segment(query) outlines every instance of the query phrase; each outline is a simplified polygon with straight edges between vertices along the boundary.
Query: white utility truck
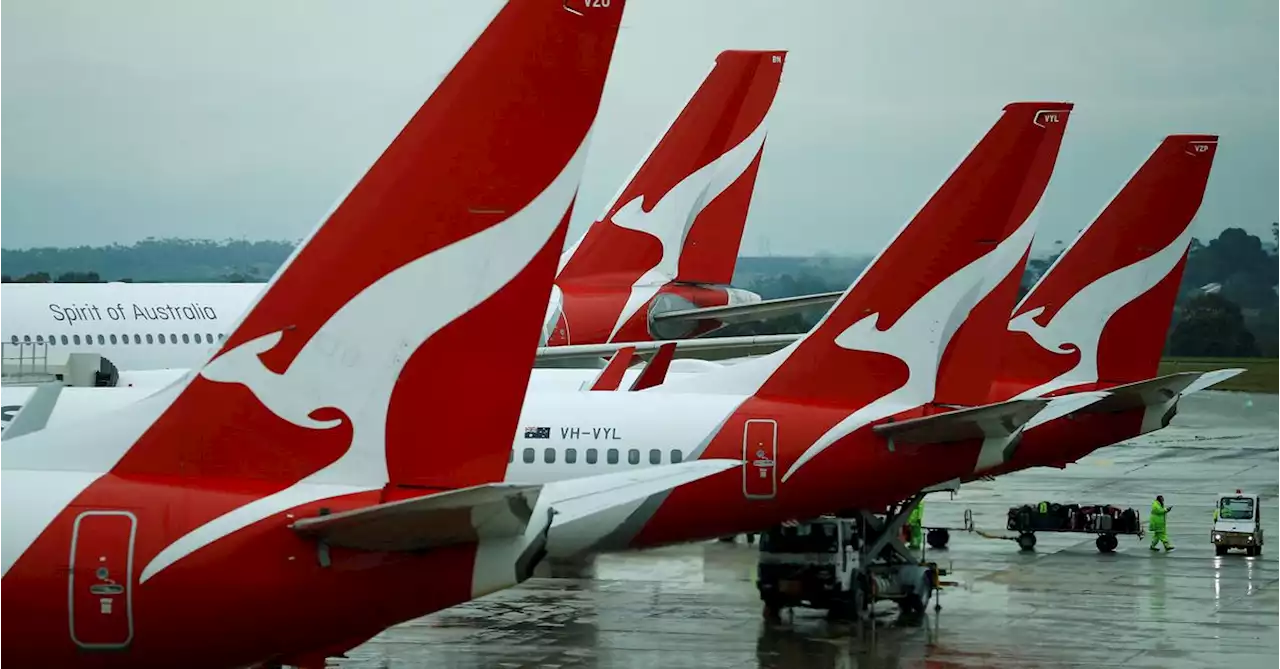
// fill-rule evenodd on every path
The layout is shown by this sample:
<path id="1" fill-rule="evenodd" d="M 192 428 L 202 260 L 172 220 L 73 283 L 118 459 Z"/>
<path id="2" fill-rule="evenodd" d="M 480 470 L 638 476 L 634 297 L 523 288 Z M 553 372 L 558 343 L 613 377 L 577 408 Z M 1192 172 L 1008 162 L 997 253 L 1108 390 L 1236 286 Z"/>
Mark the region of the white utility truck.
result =
<path id="1" fill-rule="evenodd" d="M 1214 524 L 1211 536 L 1217 555 L 1226 555 L 1231 548 L 1243 549 L 1249 557 L 1261 555 L 1264 542 L 1263 530 L 1260 517 L 1261 507 L 1259 494 L 1245 494 L 1238 490 L 1233 494 L 1220 494 L 1214 512 Z"/>

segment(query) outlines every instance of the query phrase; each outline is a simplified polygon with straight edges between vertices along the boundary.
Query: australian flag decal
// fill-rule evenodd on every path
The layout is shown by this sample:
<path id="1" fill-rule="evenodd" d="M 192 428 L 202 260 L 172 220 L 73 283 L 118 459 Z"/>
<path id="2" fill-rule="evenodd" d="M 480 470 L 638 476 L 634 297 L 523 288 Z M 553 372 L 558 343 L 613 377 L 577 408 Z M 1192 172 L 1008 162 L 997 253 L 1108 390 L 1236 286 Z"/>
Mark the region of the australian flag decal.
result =
<path id="1" fill-rule="evenodd" d="M 549 439 L 551 435 L 551 427 L 526 427 L 524 431 L 524 439 Z"/>

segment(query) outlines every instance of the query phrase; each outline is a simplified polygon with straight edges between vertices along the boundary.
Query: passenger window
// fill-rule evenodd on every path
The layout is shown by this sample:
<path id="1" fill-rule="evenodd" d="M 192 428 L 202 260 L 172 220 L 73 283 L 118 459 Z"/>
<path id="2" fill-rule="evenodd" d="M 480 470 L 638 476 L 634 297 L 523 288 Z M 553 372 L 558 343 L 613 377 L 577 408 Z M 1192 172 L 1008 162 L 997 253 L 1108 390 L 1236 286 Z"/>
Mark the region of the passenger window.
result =
<path id="1" fill-rule="evenodd" d="M 16 335 L 11 335 L 11 343 L 16 346 L 19 342 L 19 337 L 15 334 Z"/>
<path id="2" fill-rule="evenodd" d="M 159 343 L 162 344 L 166 343 L 165 335 L 162 333 L 160 333 L 156 335 Z"/>
<path id="3" fill-rule="evenodd" d="M 577 460 L 577 453 L 575 448 L 567 448 L 566 451 L 564 460 L 566 464 L 575 464 Z"/>
<path id="4" fill-rule="evenodd" d="M 661 454 L 660 450 L 656 449 L 651 449 L 649 455 L 649 460 L 650 464 L 655 465 L 661 464 Z"/>
<path id="5" fill-rule="evenodd" d="M 109 334 L 109 340 L 112 345 L 118 344 L 117 343 L 117 338 L 115 334 L 111 334 L 110 336 Z"/>
<path id="6" fill-rule="evenodd" d="M 52 334 L 47 337 L 47 342 L 52 345 L 57 343 L 57 336 Z"/>
<path id="7" fill-rule="evenodd" d="M 184 333 L 182 336 L 182 340 L 184 344 L 186 344 L 190 343 L 188 334 Z"/>
<path id="8" fill-rule="evenodd" d="M 145 334 L 145 340 L 147 344 L 153 344 L 154 342 L 153 336 L 151 334 L 147 334 L 146 336 Z"/>
<path id="9" fill-rule="evenodd" d="M 629 464 L 634 465 L 639 464 L 640 460 L 640 451 L 637 449 L 629 449 L 628 456 L 628 460 Z"/>
<path id="10" fill-rule="evenodd" d="M 671 464 L 678 464 L 682 462 L 682 451 L 678 449 L 673 449 L 671 452 Z"/>
<path id="11" fill-rule="evenodd" d="M 170 332 L 169 337 L 169 343 L 173 344 L 177 344 L 178 342 L 178 338 L 176 334 Z"/>
<path id="12" fill-rule="evenodd" d="M 536 456 L 534 448 L 525 448 L 522 454 L 522 458 L 525 463 L 534 463 Z"/>
<path id="13" fill-rule="evenodd" d="M 614 448 L 607 449 L 607 463 L 611 465 L 618 464 L 619 460 L 619 454 L 618 450 Z"/>
<path id="14" fill-rule="evenodd" d="M 592 465 L 596 464 L 598 460 L 598 452 L 596 448 L 588 448 L 585 453 L 585 460 L 587 464 Z"/>
<path id="15" fill-rule="evenodd" d="M 217 336 L 218 340 L 220 341 L 224 338 L 224 334 L 220 333 Z"/>
<path id="16" fill-rule="evenodd" d="M 214 338 L 212 334 L 206 332 L 205 337 L 205 342 L 211 344 L 214 342 Z"/>
<path id="17" fill-rule="evenodd" d="M 81 344 L 81 340 L 80 335 L 76 334 L 74 335 L 73 336 L 73 342 L 76 346 Z"/>
<path id="18" fill-rule="evenodd" d="M 121 337 L 121 342 L 126 345 L 130 343 L 130 339 L 128 334 L 122 334 Z"/>
<path id="19" fill-rule="evenodd" d="M 509 450 L 509 455 L 508 462 L 511 463 L 514 461 L 514 449 Z"/>
<path id="20" fill-rule="evenodd" d="M 60 340 L 61 338 L 61 344 L 64 345 L 68 345 L 69 341 L 68 342 L 68 337 L 65 335 L 61 335 Z"/>
<path id="21" fill-rule="evenodd" d="M 98 336 L 97 334 L 97 343 L 100 345 L 105 345 L 105 339 L 103 335 L 99 334 Z"/>
<path id="22" fill-rule="evenodd" d="M 549 464 L 555 463 L 556 459 L 556 452 L 554 448 L 549 447 L 544 449 L 544 461 Z"/>
<path id="23" fill-rule="evenodd" d="M 35 343 L 39 344 L 43 344 L 44 342 L 43 335 L 38 335 L 37 334 Z"/>
<path id="24" fill-rule="evenodd" d="M 140 335 L 134 333 L 133 338 L 134 344 L 141 344 L 142 342 Z"/>
<path id="25" fill-rule="evenodd" d="M 24 335 L 23 338 L 24 343 L 31 343 L 31 339 L 30 335 Z"/>

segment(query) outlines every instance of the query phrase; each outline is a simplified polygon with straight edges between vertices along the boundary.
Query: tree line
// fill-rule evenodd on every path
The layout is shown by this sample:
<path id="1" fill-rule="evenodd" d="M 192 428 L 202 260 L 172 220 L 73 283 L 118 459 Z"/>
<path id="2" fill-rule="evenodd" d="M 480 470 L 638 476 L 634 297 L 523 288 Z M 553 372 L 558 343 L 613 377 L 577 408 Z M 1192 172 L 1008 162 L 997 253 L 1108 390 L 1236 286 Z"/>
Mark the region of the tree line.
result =
<path id="1" fill-rule="evenodd" d="M 1277 357 L 1278 309 L 1277 286 L 1278 263 L 1275 247 L 1265 248 L 1260 238 L 1238 228 L 1229 228 L 1206 244 L 1197 239 L 1192 240 L 1165 348 L 1165 355 L 1195 357 Z M 767 299 L 842 290 L 856 277 L 830 276 L 809 268 L 796 271 L 755 277 L 743 285 Z M 718 331 L 723 335 L 786 334 L 808 331 L 824 313 L 822 308 L 761 322 L 740 324 Z M 1020 295 L 1025 294 L 1058 258 L 1059 253 L 1029 260 L 1020 287 Z M 1277 241 L 1277 225 L 1272 223 L 1273 241 Z"/>
<path id="2" fill-rule="evenodd" d="M 1275 248 L 1265 248 L 1261 239 L 1238 228 L 1229 228 L 1207 243 L 1192 239 L 1165 352 L 1177 356 L 1248 357 L 1277 355 L 1277 256 Z M 259 282 L 267 280 L 292 252 L 295 243 L 284 241 L 149 239 L 130 246 L 40 248 L 0 251 L 4 282 L 79 283 L 108 281 L 143 282 Z M 868 259 L 780 258 L 741 258 L 734 284 L 752 290 L 766 299 L 843 290 L 858 276 Z M 819 309 L 773 319 L 727 327 L 716 334 L 727 335 L 800 333 L 808 330 L 824 313 Z M 1056 260 L 1056 255 L 1029 260 L 1020 289 L 1025 293 Z M 1273 239 L 1277 236 L 1277 225 L 1272 223 Z"/>

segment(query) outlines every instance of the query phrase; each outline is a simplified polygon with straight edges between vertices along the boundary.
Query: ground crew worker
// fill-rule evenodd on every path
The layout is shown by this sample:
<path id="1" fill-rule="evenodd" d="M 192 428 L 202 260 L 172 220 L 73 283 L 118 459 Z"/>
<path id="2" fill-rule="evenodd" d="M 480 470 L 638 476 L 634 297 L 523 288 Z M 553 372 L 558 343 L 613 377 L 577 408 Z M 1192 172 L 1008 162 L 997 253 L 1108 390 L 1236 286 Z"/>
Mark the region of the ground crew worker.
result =
<path id="1" fill-rule="evenodd" d="M 1172 507 L 1166 507 L 1162 496 L 1158 495 L 1152 505 L 1149 526 L 1152 538 L 1149 550 L 1158 551 L 1157 544 L 1162 542 L 1166 552 L 1174 550 L 1168 539 L 1166 528 L 1166 515 Z"/>
<path id="2" fill-rule="evenodd" d="M 924 501 L 922 497 L 919 502 L 911 512 L 908 519 L 908 524 L 910 531 L 909 548 L 915 550 L 920 548 L 922 539 L 922 518 Z"/>

